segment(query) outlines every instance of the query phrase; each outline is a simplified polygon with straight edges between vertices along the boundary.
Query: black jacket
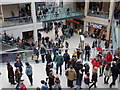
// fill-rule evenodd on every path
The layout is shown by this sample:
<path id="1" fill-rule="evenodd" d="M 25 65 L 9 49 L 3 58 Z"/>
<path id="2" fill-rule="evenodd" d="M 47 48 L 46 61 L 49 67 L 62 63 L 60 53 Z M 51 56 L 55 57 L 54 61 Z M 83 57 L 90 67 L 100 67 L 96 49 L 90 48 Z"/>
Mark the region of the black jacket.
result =
<path id="1" fill-rule="evenodd" d="M 94 72 L 92 75 L 92 83 L 93 81 L 97 82 L 97 77 L 98 79 L 97 73 Z"/>
<path id="2" fill-rule="evenodd" d="M 46 54 L 46 57 L 47 63 L 52 62 L 51 54 Z"/>
<path id="3" fill-rule="evenodd" d="M 116 76 L 117 77 L 120 71 L 119 70 L 118 66 L 117 65 L 113 65 L 115 66 L 111 67 L 112 76 Z"/>

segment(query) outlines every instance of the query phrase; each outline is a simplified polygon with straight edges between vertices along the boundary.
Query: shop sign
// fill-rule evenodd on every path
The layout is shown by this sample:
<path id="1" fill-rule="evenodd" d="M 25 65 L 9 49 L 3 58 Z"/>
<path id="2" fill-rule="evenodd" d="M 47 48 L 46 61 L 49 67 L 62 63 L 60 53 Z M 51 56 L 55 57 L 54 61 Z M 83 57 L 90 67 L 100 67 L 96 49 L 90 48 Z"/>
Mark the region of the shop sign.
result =
<path id="1" fill-rule="evenodd" d="M 90 27 L 91 26 L 94 28 L 98 29 L 102 29 L 102 25 L 99 25 L 90 23 Z"/>

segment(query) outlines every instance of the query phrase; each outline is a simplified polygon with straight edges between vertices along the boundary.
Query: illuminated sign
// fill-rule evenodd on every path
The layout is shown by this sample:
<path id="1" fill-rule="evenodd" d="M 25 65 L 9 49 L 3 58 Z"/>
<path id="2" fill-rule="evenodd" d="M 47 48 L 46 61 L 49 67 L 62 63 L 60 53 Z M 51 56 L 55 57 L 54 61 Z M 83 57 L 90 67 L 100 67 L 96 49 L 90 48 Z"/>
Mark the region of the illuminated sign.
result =
<path id="1" fill-rule="evenodd" d="M 99 25 L 90 23 L 90 27 L 91 26 L 94 28 L 98 29 L 102 29 L 102 25 Z"/>

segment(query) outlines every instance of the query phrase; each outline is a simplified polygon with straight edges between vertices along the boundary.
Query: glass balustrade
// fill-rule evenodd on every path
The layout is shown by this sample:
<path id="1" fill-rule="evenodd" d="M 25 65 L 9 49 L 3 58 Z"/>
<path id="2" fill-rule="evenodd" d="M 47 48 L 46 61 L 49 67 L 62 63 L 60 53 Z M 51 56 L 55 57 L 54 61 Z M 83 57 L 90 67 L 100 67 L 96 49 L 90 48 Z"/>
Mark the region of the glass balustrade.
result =
<path id="1" fill-rule="evenodd" d="M 73 12 L 69 11 L 71 12 L 65 12 L 55 13 L 51 13 L 44 15 L 39 15 L 37 16 L 37 20 L 38 22 L 45 21 L 54 20 L 59 19 L 57 20 L 62 19 L 75 17 L 84 16 L 84 12 Z"/>
<path id="2" fill-rule="evenodd" d="M 90 10 L 89 12 L 88 10 L 88 16 L 92 16 L 102 18 L 108 19 L 109 15 L 109 14 L 110 13 L 101 11 L 97 12 L 99 11 L 94 11 Z"/>
<path id="3" fill-rule="evenodd" d="M 4 21 L 1 20 L 2 24 L 1 26 L 0 24 L 0 27 L 6 27 L 19 25 L 32 23 L 32 17 L 30 16 L 26 17 L 15 17 L 11 18 L 13 17 L 9 18 L 4 18 Z"/>

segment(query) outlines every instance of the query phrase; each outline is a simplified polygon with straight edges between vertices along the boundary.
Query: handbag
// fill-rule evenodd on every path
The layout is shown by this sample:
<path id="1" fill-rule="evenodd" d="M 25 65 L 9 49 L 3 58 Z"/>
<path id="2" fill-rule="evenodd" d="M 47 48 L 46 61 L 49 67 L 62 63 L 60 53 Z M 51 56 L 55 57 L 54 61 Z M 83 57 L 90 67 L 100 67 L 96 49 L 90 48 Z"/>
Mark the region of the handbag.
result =
<path id="1" fill-rule="evenodd" d="M 66 70 L 65 75 L 68 76 L 68 71 L 67 72 Z"/>

